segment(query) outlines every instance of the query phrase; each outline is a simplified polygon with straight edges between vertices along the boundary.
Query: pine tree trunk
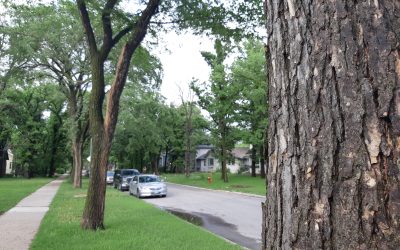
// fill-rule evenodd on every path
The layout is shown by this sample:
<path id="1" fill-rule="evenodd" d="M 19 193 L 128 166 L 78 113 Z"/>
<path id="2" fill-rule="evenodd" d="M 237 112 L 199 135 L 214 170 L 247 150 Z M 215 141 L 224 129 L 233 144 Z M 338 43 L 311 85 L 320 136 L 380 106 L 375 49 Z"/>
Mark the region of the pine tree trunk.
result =
<path id="1" fill-rule="evenodd" d="M 263 236 L 265 249 L 397 249 L 400 245 L 400 67 L 400 17 L 400 5 L 398 1 L 356 1 L 340 0 L 311 2 L 268 0 L 266 6 L 268 41 L 270 56 L 268 63 L 269 77 L 269 119 L 268 192 L 266 202 Z"/>

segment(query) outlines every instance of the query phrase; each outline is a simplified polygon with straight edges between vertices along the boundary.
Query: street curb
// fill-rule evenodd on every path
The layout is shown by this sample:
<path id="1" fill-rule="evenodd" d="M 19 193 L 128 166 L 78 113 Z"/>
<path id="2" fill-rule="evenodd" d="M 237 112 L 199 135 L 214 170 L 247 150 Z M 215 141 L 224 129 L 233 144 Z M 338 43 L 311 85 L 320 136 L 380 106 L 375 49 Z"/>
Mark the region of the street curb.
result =
<path id="1" fill-rule="evenodd" d="M 232 193 L 245 196 L 260 198 L 266 198 L 266 196 L 259 195 L 247 193 L 245 193 L 234 191 L 221 190 L 211 189 L 200 187 L 187 185 L 181 184 L 170 182 L 167 181 L 167 183 L 181 186 L 194 188 L 197 189 L 211 191 L 219 192 Z"/>

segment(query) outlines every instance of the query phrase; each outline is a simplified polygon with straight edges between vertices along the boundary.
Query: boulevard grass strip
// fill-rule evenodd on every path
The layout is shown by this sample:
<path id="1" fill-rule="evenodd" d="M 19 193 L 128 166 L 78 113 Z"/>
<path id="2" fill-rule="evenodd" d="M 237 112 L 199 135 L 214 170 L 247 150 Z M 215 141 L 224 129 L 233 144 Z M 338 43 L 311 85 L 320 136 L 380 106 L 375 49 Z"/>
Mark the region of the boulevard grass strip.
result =
<path id="1" fill-rule="evenodd" d="M 4 213 L 16 205 L 21 200 L 35 191 L 39 188 L 55 179 L 52 178 L 34 178 L 30 179 L 16 178 L 0 178 L 0 214 Z"/>
<path id="2" fill-rule="evenodd" d="M 167 182 L 193 186 L 205 188 L 218 190 L 222 190 L 262 195 L 266 195 L 266 184 L 265 179 L 261 179 L 259 176 L 253 177 L 246 175 L 232 174 L 228 174 L 229 183 L 224 183 L 222 179 L 220 173 L 192 173 L 188 178 L 183 174 L 163 174 Z M 208 183 L 208 176 L 212 177 L 212 183 Z"/>
<path id="3" fill-rule="evenodd" d="M 127 194 L 117 191 L 112 188 L 107 188 L 105 219 L 105 230 L 92 231 L 80 229 L 80 222 L 85 200 L 86 181 L 84 189 L 72 189 L 71 184 L 63 183 L 42 223 L 38 233 L 32 244 L 30 249 L 55 249 L 59 250 L 66 249 L 134 249 L 149 250 L 192 249 L 196 250 L 213 249 L 242 249 L 238 246 L 230 243 L 210 233 L 175 216 L 170 214 Z"/>

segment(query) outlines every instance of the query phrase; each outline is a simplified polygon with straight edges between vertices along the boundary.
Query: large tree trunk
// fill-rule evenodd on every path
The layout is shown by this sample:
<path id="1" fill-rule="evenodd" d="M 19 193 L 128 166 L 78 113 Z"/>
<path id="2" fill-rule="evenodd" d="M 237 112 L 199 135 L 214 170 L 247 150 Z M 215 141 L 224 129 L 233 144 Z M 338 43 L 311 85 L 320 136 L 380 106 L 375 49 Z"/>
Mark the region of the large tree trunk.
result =
<path id="1" fill-rule="evenodd" d="M 108 157 L 108 153 L 106 148 L 107 142 L 105 137 L 105 133 L 102 109 L 104 97 L 104 79 L 103 64 L 100 60 L 99 56 L 92 56 L 91 60 L 92 76 L 93 86 L 90 99 L 89 106 L 90 132 L 92 141 L 92 145 L 90 167 L 90 177 L 85 206 L 81 223 L 82 228 L 95 230 L 104 228 L 103 220 L 104 218 L 105 198 L 106 186 L 105 176 Z"/>
<path id="2" fill-rule="evenodd" d="M 270 249 L 398 249 L 400 242 L 400 60 L 399 50 L 400 18 L 400 3 L 396 1 L 350 1 L 346 0 L 320 1 L 289 1 L 267 0 L 266 4 L 268 40 L 270 53 L 269 68 L 269 151 L 268 192 L 266 202 L 265 226 L 262 233 L 265 240 L 263 248 Z"/>

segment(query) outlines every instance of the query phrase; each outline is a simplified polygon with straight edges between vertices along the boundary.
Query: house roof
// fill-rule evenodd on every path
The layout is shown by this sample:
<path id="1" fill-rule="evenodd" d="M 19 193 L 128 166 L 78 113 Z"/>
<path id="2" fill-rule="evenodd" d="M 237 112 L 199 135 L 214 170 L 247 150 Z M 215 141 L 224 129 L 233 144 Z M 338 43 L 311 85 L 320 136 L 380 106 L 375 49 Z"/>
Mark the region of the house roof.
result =
<path id="1" fill-rule="evenodd" d="M 197 145 L 196 148 L 199 149 L 214 149 L 214 146 L 212 145 Z"/>
<path id="2" fill-rule="evenodd" d="M 196 155 L 196 159 L 206 159 L 208 155 L 212 149 L 197 149 Z"/>
<path id="3" fill-rule="evenodd" d="M 250 152 L 249 148 L 245 147 L 246 148 L 242 147 L 244 148 L 234 148 L 231 152 L 231 153 L 233 157 L 241 159 L 249 157 L 250 153 Z"/>

